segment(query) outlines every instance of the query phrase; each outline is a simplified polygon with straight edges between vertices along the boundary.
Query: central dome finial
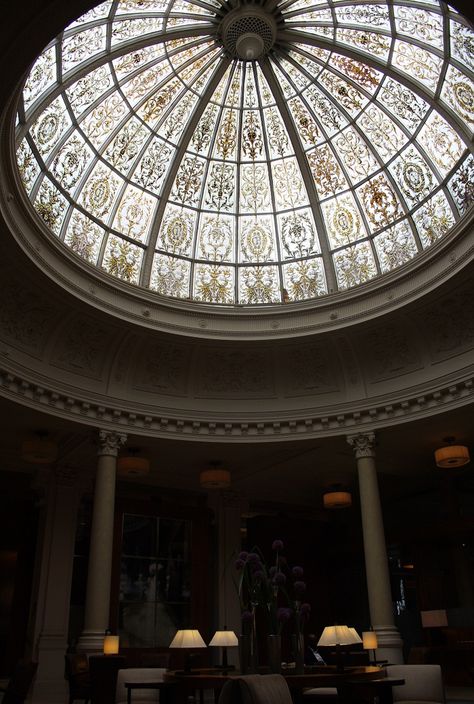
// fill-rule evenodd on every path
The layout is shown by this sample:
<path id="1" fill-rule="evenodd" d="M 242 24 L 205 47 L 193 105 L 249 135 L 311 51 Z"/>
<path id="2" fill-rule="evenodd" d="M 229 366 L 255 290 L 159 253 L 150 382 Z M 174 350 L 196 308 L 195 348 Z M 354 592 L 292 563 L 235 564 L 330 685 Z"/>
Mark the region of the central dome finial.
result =
<path id="1" fill-rule="evenodd" d="M 249 61 L 258 59 L 267 54 L 274 45 L 277 27 L 274 17 L 266 12 L 260 7 L 249 4 L 244 4 L 228 13 L 221 22 L 220 32 L 223 45 L 232 57 Z"/>

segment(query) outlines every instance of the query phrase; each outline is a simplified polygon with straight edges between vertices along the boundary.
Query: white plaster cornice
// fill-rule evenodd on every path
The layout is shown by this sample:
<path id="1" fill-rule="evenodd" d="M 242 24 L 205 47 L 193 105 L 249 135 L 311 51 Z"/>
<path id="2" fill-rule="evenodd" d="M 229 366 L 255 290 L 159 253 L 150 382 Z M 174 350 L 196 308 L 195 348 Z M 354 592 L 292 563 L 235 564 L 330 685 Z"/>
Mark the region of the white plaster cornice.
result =
<path id="1" fill-rule="evenodd" d="M 280 412 L 273 414 L 214 412 L 210 414 L 193 412 L 180 414 L 155 405 L 144 409 L 144 404 L 118 403 L 106 398 L 100 399 L 90 393 L 74 393 L 72 389 L 51 388 L 46 384 L 21 376 L 3 363 L 0 367 L 0 395 L 25 406 L 85 425 L 99 427 L 104 430 L 161 438 L 176 438 L 192 440 L 237 442 L 268 441 L 326 437 L 343 434 L 365 433 L 419 419 L 469 405 L 474 403 L 474 370 L 458 379 L 448 379 L 436 388 L 431 385 L 420 385 L 405 395 L 399 393 L 373 399 L 364 403 L 345 403 L 338 406 L 308 410 L 303 413 Z"/>

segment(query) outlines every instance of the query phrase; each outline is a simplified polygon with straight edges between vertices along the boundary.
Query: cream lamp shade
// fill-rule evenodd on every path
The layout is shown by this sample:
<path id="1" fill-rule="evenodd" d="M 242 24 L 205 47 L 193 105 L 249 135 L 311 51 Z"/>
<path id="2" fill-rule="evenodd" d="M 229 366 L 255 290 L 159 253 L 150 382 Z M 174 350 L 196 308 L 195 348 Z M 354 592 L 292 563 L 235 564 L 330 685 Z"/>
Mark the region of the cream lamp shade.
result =
<path id="1" fill-rule="evenodd" d="M 351 493 L 345 490 L 328 490 L 323 495 L 323 504 L 324 508 L 329 509 L 338 509 L 347 508 L 352 505 L 352 498 Z"/>
<path id="2" fill-rule="evenodd" d="M 236 634 L 232 631 L 224 630 L 222 631 L 216 631 L 213 637 L 209 643 L 209 646 L 213 646 L 230 647 L 238 646 L 238 640 Z"/>
<path id="3" fill-rule="evenodd" d="M 119 652 L 119 636 L 110 634 L 111 633 L 106 633 L 104 638 L 103 645 L 103 651 L 104 655 L 117 655 Z"/>
<path id="4" fill-rule="evenodd" d="M 317 645 L 323 647 L 341 645 L 349 645 L 359 643 L 362 641 L 355 630 L 350 628 L 346 625 L 335 625 L 331 626 L 325 627 L 319 640 Z"/>
<path id="5" fill-rule="evenodd" d="M 185 629 L 183 630 L 178 630 L 173 639 L 169 647 L 172 648 L 203 648 L 207 647 L 198 630 L 196 629 Z"/>
<path id="6" fill-rule="evenodd" d="M 361 638 L 354 627 L 349 627 L 349 630 L 353 638 L 353 639 L 352 643 L 355 644 L 361 643 L 363 642 Z"/>
<path id="7" fill-rule="evenodd" d="M 215 633 L 208 646 L 222 647 L 222 663 L 221 668 L 223 674 L 227 674 L 228 668 L 227 651 L 227 647 L 234 647 L 238 645 L 238 641 L 237 637 L 233 631 L 223 630 Z"/>
<path id="8" fill-rule="evenodd" d="M 377 637 L 376 632 L 372 630 L 373 631 L 366 631 L 362 633 L 363 648 L 367 650 L 376 650 L 378 646 Z"/>
<path id="9" fill-rule="evenodd" d="M 443 468 L 450 468 L 459 467 L 469 463 L 470 459 L 469 451 L 467 447 L 462 445 L 450 445 L 437 449 L 435 452 L 435 461 L 437 466 Z"/>
<path id="10" fill-rule="evenodd" d="M 224 489 L 229 487 L 231 483 L 231 476 L 230 471 L 218 468 L 206 469 L 200 473 L 200 484 L 203 488 L 212 489 Z"/>
<path id="11" fill-rule="evenodd" d="M 184 629 L 182 630 L 178 630 L 173 639 L 169 647 L 172 648 L 185 649 L 186 652 L 184 666 L 184 674 L 191 674 L 191 654 L 189 651 L 196 648 L 207 648 L 206 644 L 197 629 Z"/>

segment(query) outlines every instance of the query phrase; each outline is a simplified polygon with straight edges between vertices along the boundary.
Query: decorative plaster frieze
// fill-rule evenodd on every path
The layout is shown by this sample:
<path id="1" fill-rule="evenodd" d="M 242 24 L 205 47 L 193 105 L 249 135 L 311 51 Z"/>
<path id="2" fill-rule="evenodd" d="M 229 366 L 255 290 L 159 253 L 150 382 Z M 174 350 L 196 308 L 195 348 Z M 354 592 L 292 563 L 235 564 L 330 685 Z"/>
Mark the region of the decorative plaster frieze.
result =
<path id="1" fill-rule="evenodd" d="M 155 408 L 153 412 L 143 410 L 143 403 L 134 408 L 117 408 L 90 398 L 82 398 L 34 383 L 0 366 L 0 395 L 32 408 L 74 421 L 102 428 L 104 431 L 125 432 L 154 437 L 179 437 L 183 439 L 238 442 L 293 439 L 297 436 L 308 438 L 323 437 L 332 435 L 366 433 L 381 428 L 396 425 L 474 403 L 474 373 L 437 388 L 418 386 L 416 391 L 401 398 L 399 393 L 380 398 L 376 402 L 340 404 L 337 409 L 326 408 L 323 415 L 320 409 L 303 413 L 286 411 L 277 415 L 250 413 L 245 417 L 228 409 L 207 418 L 204 409 L 200 418 L 195 413 L 179 416 L 175 411 L 168 417 L 163 409 Z"/>

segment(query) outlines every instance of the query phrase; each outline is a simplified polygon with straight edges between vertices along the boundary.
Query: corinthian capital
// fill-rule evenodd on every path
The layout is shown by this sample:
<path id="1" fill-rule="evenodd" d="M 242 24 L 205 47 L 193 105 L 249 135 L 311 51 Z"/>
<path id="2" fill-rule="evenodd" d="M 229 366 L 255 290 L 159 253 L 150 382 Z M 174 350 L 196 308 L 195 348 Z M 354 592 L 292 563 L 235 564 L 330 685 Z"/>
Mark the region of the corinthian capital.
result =
<path id="1" fill-rule="evenodd" d="M 123 433 L 118 433 L 113 431 L 99 430 L 99 444 L 98 456 L 104 455 L 117 456 L 119 448 L 127 441 L 127 435 Z"/>
<path id="2" fill-rule="evenodd" d="M 375 433 L 358 434 L 347 436 L 347 441 L 351 446 L 357 459 L 368 457 L 375 457 Z"/>

